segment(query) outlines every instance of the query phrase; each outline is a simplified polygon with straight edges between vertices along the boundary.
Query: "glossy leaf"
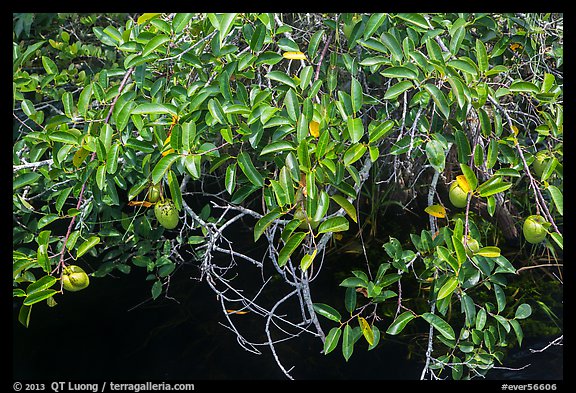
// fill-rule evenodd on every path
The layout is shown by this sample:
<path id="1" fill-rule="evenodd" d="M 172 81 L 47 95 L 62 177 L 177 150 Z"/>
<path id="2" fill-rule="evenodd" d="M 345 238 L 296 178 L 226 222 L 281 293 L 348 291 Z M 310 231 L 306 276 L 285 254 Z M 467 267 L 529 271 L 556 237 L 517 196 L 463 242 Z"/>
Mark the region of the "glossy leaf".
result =
<path id="1" fill-rule="evenodd" d="M 494 288 L 495 295 L 497 303 L 497 311 L 501 313 L 504 309 L 506 305 L 506 296 L 501 286 L 497 284 L 493 284 Z"/>
<path id="2" fill-rule="evenodd" d="M 152 171 L 152 182 L 155 184 L 159 184 L 165 174 L 171 166 L 180 156 L 174 153 L 170 153 L 160 159 L 154 167 Z"/>
<path id="3" fill-rule="evenodd" d="M 392 100 L 396 98 L 401 94 L 410 89 L 414 87 L 413 83 L 410 81 L 400 81 L 394 85 L 389 88 L 384 95 L 383 99 L 386 100 Z"/>
<path id="4" fill-rule="evenodd" d="M 348 220 L 344 217 L 332 217 L 321 223 L 318 229 L 318 233 L 336 232 L 347 231 L 349 228 L 349 224 Z"/>
<path id="5" fill-rule="evenodd" d="M 336 322 L 340 322 L 341 320 L 341 314 L 336 310 L 332 307 L 326 304 L 320 303 L 314 303 L 313 306 L 315 312 L 320 315 L 324 316 L 324 317 Z"/>
<path id="6" fill-rule="evenodd" d="M 344 209 L 344 210 L 352 220 L 356 223 L 357 223 L 357 215 L 356 210 L 352 203 L 348 201 L 345 197 L 339 194 L 335 194 L 330 197 L 338 204 L 338 205 Z"/>
<path id="7" fill-rule="evenodd" d="M 425 150 L 428 160 L 434 169 L 439 172 L 443 172 L 444 171 L 446 155 L 445 154 L 444 148 L 441 142 L 435 139 L 431 139 L 426 143 Z"/>
<path id="8" fill-rule="evenodd" d="M 254 239 L 255 243 L 261 236 L 264 232 L 267 227 L 269 226 L 282 215 L 280 209 L 276 208 L 268 213 L 257 221 L 254 228 Z"/>
<path id="9" fill-rule="evenodd" d="M 292 254 L 300 245 L 308 233 L 304 232 L 297 232 L 292 234 L 288 240 L 279 252 L 278 257 L 278 263 L 279 267 L 283 267 L 285 265 Z"/>
<path id="10" fill-rule="evenodd" d="M 245 175 L 252 184 L 258 187 L 263 187 L 264 183 L 264 179 L 262 175 L 258 171 L 255 167 L 251 160 L 249 155 L 245 152 L 241 152 L 238 156 L 238 164 L 240 168 Z"/>
<path id="11" fill-rule="evenodd" d="M 323 353 L 326 355 L 331 352 L 337 347 L 342 331 L 339 327 L 333 327 L 329 332 L 325 339 L 325 340 L 323 348 Z"/>
<path id="12" fill-rule="evenodd" d="M 360 83 L 356 78 L 351 78 L 351 96 L 352 110 L 355 115 L 361 108 L 363 103 L 362 91 L 362 87 Z M 360 139 L 353 141 L 354 144 Z"/>
<path id="13" fill-rule="evenodd" d="M 454 340 L 456 339 L 454 331 L 452 327 L 445 321 L 437 315 L 428 312 L 421 315 L 423 319 L 429 323 L 444 337 L 449 340 Z"/>
<path id="14" fill-rule="evenodd" d="M 548 185 L 547 190 L 549 193 L 559 214 L 563 216 L 563 195 L 559 188 L 553 185 Z"/>
<path id="15" fill-rule="evenodd" d="M 296 51 L 289 51 L 283 53 L 283 57 L 287 59 L 294 60 L 307 60 L 307 59 L 306 55 L 302 52 Z"/>
<path id="16" fill-rule="evenodd" d="M 483 73 L 488 70 L 488 57 L 485 45 L 484 44 L 480 39 L 476 39 L 475 47 L 478 65 L 479 70 Z"/>
<path id="17" fill-rule="evenodd" d="M 532 313 L 532 309 L 530 305 L 526 303 L 521 303 L 518 307 L 515 312 L 515 319 L 524 319 L 529 317 Z"/>
<path id="18" fill-rule="evenodd" d="M 491 258 L 495 258 L 500 256 L 500 250 L 498 247 L 494 246 L 488 246 L 480 248 L 476 253 L 475 251 L 474 255 L 479 255 L 485 257 Z"/>
<path id="19" fill-rule="evenodd" d="M 146 56 L 154 51 L 167 42 L 170 41 L 170 37 L 166 35 L 155 35 L 151 40 L 146 43 L 142 52 L 142 56 Z"/>
<path id="20" fill-rule="evenodd" d="M 373 13 L 370 17 L 367 22 L 364 30 L 363 37 L 365 40 L 371 37 L 385 21 L 388 16 L 384 13 Z"/>
<path id="21" fill-rule="evenodd" d="M 472 191 L 476 190 L 478 184 L 478 180 L 474 172 L 468 165 L 464 163 L 460 163 L 460 168 L 463 174 L 464 175 L 468 186 L 468 190 L 467 190 L 463 187 L 461 188 L 463 188 L 465 192 Z"/>
<path id="22" fill-rule="evenodd" d="M 313 254 L 306 253 L 302 258 L 300 263 L 300 267 L 302 271 L 306 271 L 309 268 L 313 261 L 317 253 L 317 249 L 313 249 L 315 250 L 311 253 Z"/>
<path id="23" fill-rule="evenodd" d="M 347 121 L 347 126 L 351 141 L 354 144 L 358 143 L 362 137 L 364 133 L 364 129 L 361 118 L 355 118 L 349 117 Z"/>
<path id="24" fill-rule="evenodd" d="M 34 304 L 47 299 L 51 297 L 59 291 L 52 289 L 45 289 L 40 291 L 39 291 L 29 295 L 27 295 L 23 302 L 24 307 L 25 306 L 30 306 Z"/>
<path id="25" fill-rule="evenodd" d="M 343 157 L 344 165 L 348 166 L 352 164 L 362 158 L 366 152 L 367 148 L 364 144 L 357 144 L 350 146 L 350 147 L 345 153 Z"/>
<path id="26" fill-rule="evenodd" d="M 467 163 L 470 157 L 471 153 L 471 149 L 469 141 L 465 134 L 462 130 L 457 129 L 454 132 L 455 141 L 458 155 L 458 161 L 461 163 Z"/>
<path id="27" fill-rule="evenodd" d="M 424 85 L 425 90 L 430 94 L 435 104 L 437 109 L 442 115 L 446 119 L 448 119 L 450 114 L 450 107 L 447 100 L 445 95 L 439 88 L 432 84 L 428 83 Z"/>
<path id="28" fill-rule="evenodd" d="M 182 208 L 182 195 L 180 189 L 180 184 L 176 175 L 172 170 L 169 170 L 167 176 L 170 193 L 172 199 L 177 210 L 180 211 Z"/>
<path id="29" fill-rule="evenodd" d="M 270 79 L 285 84 L 296 90 L 297 86 L 293 79 L 291 78 L 285 73 L 281 71 L 272 71 L 265 75 L 268 79 Z"/>
<path id="30" fill-rule="evenodd" d="M 83 255 L 98 244 L 100 243 L 100 237 L 96 236 L 91 236 L 78 247 L 76 259 L 80 258 Z"/>
<path id="31" fill-rule="evenodd" d="M 346 361 L 347 362 L 352 355 L 355 341 L 354 340 L 354 334 L 353 330 L 349 324 L 346 324 L 343 331 L 342 349 L 342 353 Z"/>
<path id="32" fill-rule="evenodd" d="M 440 289 L 438 292 L 437 296 L 437 300 L 440 300 L 451 295 L 457 287 L 458 285 L 458 280 L 456 276 L 452 276 L 448 278 L 448 279 Z"/>
<path id="33" fill-rule="evenodd" d="M 386 333 L 392 335 L 396 335 L 400 333 L 410 321 L 416 317 L 411 311 L 405 311 L 396 318 L 386 331 Z"/>

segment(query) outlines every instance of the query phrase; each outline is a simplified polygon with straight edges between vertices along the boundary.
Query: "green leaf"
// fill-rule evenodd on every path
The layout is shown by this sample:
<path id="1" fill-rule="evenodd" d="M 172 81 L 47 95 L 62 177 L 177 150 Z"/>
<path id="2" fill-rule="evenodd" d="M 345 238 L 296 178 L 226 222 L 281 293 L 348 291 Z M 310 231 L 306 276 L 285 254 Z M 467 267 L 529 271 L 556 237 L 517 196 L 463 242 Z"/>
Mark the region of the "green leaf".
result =
<path id="1" fill-rule="evenodd" d="M 148 103 L 143 103 L 132 109 L 131 114 L 153 114 L 157 115 L 164 114 L 169 114 L 173 116 L 177 116 L 177 109 L 174 105 L 170 104 Z"/>
<path id="2" fill-rule="evenodd" d="M 470 187 L 471 191 L 473 191 L 477 188 L 478 184 L 478 180 L 475 174 L 471 168 L 466 164 L 464 163 L 460 163 L 460 166 L 461 170 L 465 177 L 467 182 Z"/>
<path id="3" fill-rule="evenodd" d="M 184 162 L 185 168 L 192 178 L 196 180 L 200 179 L 201 175 L 201 164 L 202 156 L 198 154 L 190 154 L 185 157 Z"/>
<path id="4" fill-rule="evenodd" d="M 355 208 L 352 203 L 348 201 L 345 197 L 339 194 L 335 194 L 330 197 L 339 205 L 339 206 L 343 208 L 345 212 L 346 212 L 355 223 L 357 223 L 357 213 Z"/>
<path id="5" fill-rule="evenodd" d="M 252 184 L 258 187 L 264 187 L 264 180 L 263 176 L 259 173 L 252 162 L 251 158 L 247 153 L 243 151 L 238 156 L 237 160 L 241 170 Z"/>
<path id="6" fill-rule="evenodd" d="M 424 85 L 425 90 L 430 94 L 438 109 L 445 119 L 448 119 L 450 114 L 450 107 L 447 100 L 445 96 L 439 88 L 432 84 L 428 83 Z"/>
<path id="7" fill-rule="evenodd" d="M 495 176 L 478 186 L 477 190 L 478 194 L 482 197 L 486 197 L 505 191 L 512 186 L 512 183 L 503 182 L 501 176 Z"/>
<path id="8" fill-rule="evenodd" d="M 58 68 L 53 60 L 46 56 L 42 56 L 42 64 L 47 74 L 58 74 Z"/>
<path id="9" fill-rule="evenodd" d="M 38 173 L 34 172 L 28 172 L 30 173 L 25 173 L 20 175 L 14 179 L 13 184 L 13 191 L 19 188 L 23 187 L 27 185 L 34 184 L 42 175 Z"/>
<path id="10" fill-rule="evenodd" d="M 120 147 L 120 143 L 116 143 L 112 145 L 107 154 L 106 163 L 106 171 L 110 174 L 115 174 L 118 166 L 118 160 Z"/>
<path id="11" fill-rule="evenodd" d="M 384 22 L 388 16 L 384 13 L 373 13 L 368 20 L 365 27 L 363 35 L 364 40 L 365 40 L 371 37 Z"/>
<path id="12" fill-rule="evenodd" d="M 189 22 L 193 16 L 195 14 L 189 13 L 177 13 L 174 17 L 172 21 L 172 27 L 175 33 L 180 33 L 186 26 Z"/>
<path id="13" fill-rule="evenodd" d="M 74 114 L 73 99 L 72 93 L 70 92 L 66 92 L 62 95 L 62 99 L 64 110 L 64 111 L 67 117 L 72 118 Z"/>
<path id="14" fill-rule="evenodd" d="M 38 220 L 37 228 L 40 229 L 51 223 L 60 218 L 57 214 L 49 213 L 42 217 Z"/>
<path id="15" fill-rule="evenodd" d="M 509 90 L 512 92 L 539 93 L 540 89 L 533 83 L 525 81 L 519 80 L 521 81 L 516 81 L 512 83 L 509 87 Z"/>
<path id="16" fill-rule="evenodd" d="M 454 135 L 457 149 L 458 157 L 458 161 L 461 163 L 467 163 L 470 157 L 471 153 L 471 149 L 469 141 L 465 134 L 462 130 L 458 129 L 454 131 Z"/>
<path id="17" fill-rule="evenodd" d="M 364 129 L 361 118 L 355 118 L 349 117 L 347 120 L 347 126 L 351 141 L 354 144 L 358 143 L 362 137 L 364 133 Z"/>
<path id="18" fill-rule="evenodd" d="M 395 16 L 410 23 L 420 28 L 428 30 L 429 28 L 428 24 L 425 18 L 421 14 L 415 13 L 400 13 Z"/>
<path id="19" fill-rule="evenodd" d="M 79 96 L 78 103 L 78 111 L 81 116 L 85 117 L 89 106 L 90 105 L 90 101 L 92 94 L 92 84 L 88 84 L 83 90 L 80 94 Z"/>
<path id="20" fill-rule="evenodd" d="M 364 144 L 354 144 L 348 148 L 343 157 L 344 164 L 345 166 L 349 166 L 358 160 L 363 157 L 366 152 L 367 148 Z"/>
<path id="21" fill-rule="evenodd" d="M 483 43 L 480 39 L 476 39 L 475 47 L 478 65 L 479 70 L 483 73 L 488 70 L 488 57 L 487 53 L 486 48 Z"/>
<path id="22" fill-rule="evenodd" d="M 392 335 L 396 335 L 400 333 L 410 321 L 416 317 L 411 311 L 405 311 L 396 318 L 386 331 L 386 333 Z"/>
<path id="23" fill-rule="evenodd" d="M 394 67 L 389 67 L 379 73 L 382 75 L 389 78 L 400 78 L 417 79 L 418 75 L 413 69 L 403 66 L 392 66 Z"/>
<path id="24" fill-rule="evenodd" d="M 384 95 L 383 99 L 386 100 L 392 100 L 399 96 L 401 94 L 410 89 L 414 87 L 413 83 L 410 81 L 401 81 L 389 88 Z"/>
<path id="25" fill-rule="evenodd" d="M 142 56 L 146 56 L 148 55 L 170 40 L 170 37 L 166 35 L 155 35 L 151 40 L 147 42 L 142 52 Z"/>
<path id="26" fill-rule="evenodd" d="M 43 291 L 53 286 L 58 280 L 58 279 L 52 276 L 48 275 L 42 277 L 28 286 L 26 290 L 27 295 L 31 295 L 41 291 Z"/>
<path id="27" fill-rule="evenodd" d="M 514 319 L 524 319 L 529 317 L 532 313 L 532 309 L 530 305 L 526 303 L 522 303 L 524 304 L 520 304 L 516 310 Z"/>
<path id="28" fill-rule="evenodd" d="M 347 231 L 349 228 L 349 224 L 348 220 L 344 217 L 332 217 L 321 223 L 318 229 L 318 233 L 337 232 Z"/>
<path id="29" fill-rule="evenodd" d="M 476 329 L 479 330 L 483 330 L 486 322 L 487 316 L 486 312 L 484 308 L 480 308 L 478 311 L 476 319 Z"/>
<path id="30" fill-rule="evenodd" d="M 312 263 L 317 253 L 317 249 L 313 249 L 315 250 L 311 253 L 313 254 L 306 253 L 302 258 L 300 263 L 300 267 L 302 271 L 306 271 Z"/>
<path id="31" fill-rule="evenodd" d="M 296 90 L 297 86 L 293 79 L 291 78 L 285 73 L 281 71 L 272 71 L 267 74 L 264 76 L 272 80 L 274 80 L 287 85 Z"/>
<path id="32" fill-rule="evenodd" d="M 494 286 L 494 290 L 497 303 L 497 308 L 498 312 L 502 312 L 504 309 L 506 305 L 506 296 L 504 292 L 504 291 L 500 285 L 494 283 L 493 286 Z"/>
<path id="33" fill-rule="evenodd" d="M 356 308 L 357 300 L 357 296 L 356 287 L 351 286 L 346 288 L 345 295 L 344 303 L 345 303 L 346 310 L 352 315 L 352 314 Z"/>
<path id="34" fill-rule="evenodd" d="M 439 172 L 443 172 L 445 165 L 445 153 L 444 148 L 441 142 L 434 139 L 430 139 L 426 144 L 425 150 L 428 160 L 434 169 Z"/>
<path id="35" fill-rule="evenodd" d="M 228 193 L 231 195 L 233 194 L 236 184 L 236 170 L 237 166 L 234 162 L 234 164 L 230 165 L 226 168 L 225 181 L 225 187 Z"/>
<path id="36" fill-rule="evenodd" d="M 287 262 L 291 255 L 303 241 L 307 234 L 306 232 L 297 232 L 292 234 L 284 246 L 279 252 L 278 257 L 278 263 L 279 267 L 283 267 Z"/>
<path id="37" fill-rule="evenodd" d="M 76 259 L 80 258 L 83 255 L 92 248 L 97 245 L 100 241 L 100 237 L 96 236 L 91 236 L 78 247 Z"/>
<path id="38" fill-rule="evenodd" d="M 264 232 L 266 228 L 282 215 L 282 213 L 279 208 L 275 208 L 256 222 L 254 229 L 254 239 L 255 243 L 261 236 Z"/>
<path id="39" fill-rule="evenodd" d="M 233 26 L 234 21 L 238 13 L 223 13 L 218 19 L 219 27 L 218 25 L 219 35 L 220 46 L 224 41 L 230 32 Z"/>
<path id="40" fill-rule="evenodd" d="M 339 341 L 342 332 L 340 328 L 338 327 L 333 327 L 329 332 L 325 339 L 323 350 L 323 353 L 326 355 L 331 352 L 335 349 Z"/>
<path id="41" fill-rule="evenodd" d="M 58 291 L 53 289 L 45 289 L 26 296 L 23 303 L 24 306 L 30 306 L 34 304 L 47 299 L 51 297 L 55 294 L 59 292 Z"/>
<path id="42" fill-rule="evenodd" d="M 273 153 L 274 154 L 285 151 L 290 150 L 296 150 L 296 147 L 290 142 L 283 140 L 275 142 L 265 146 L 260 153 L 260 156 Z"/>
<path id="43" fill-rule="evenodd" d="M 343 332 L 342 351 L 343 355 L 346 361 L 348 361 L 351 356 L 353 352 L 354 343 L 355 343 L 353 330 L 350 326 L 349 324 L 346 324 Z"/>
<path id="44" fill-rule="evenodd" d="M 363 96 L 362 87 L 360 83 L 356 78 L 351 78 L 351 90 L 352 110 L 355 115 L 361 108 L 363 103 Z M 354 143 L 358 141 L 353 141 Z M 360 123 L 361 125 L 361 120 Z"/>
<path id="45" fill-rule="evenodd" d="M 158 298 L 162 291 L 162 282 L 159 278 L 158 280 L 156 280 L 152 286 L 151 290 L 151 294 L 154 301 L 155 300 Z"/>
<path id="46" fill-rule="evenodd" d="M 523 339 L 523 331 L 518 321 L 514 319 L 510 320 L 509 321 L 509 322 L 513 329 L 515 333 L 519 345 L 521 346 Z"/>
<path id="47" fill-rule="evenodd" d="M 563 216 L 563 195 L 559 188 L 553 185 L 548 185 L 547 189 L 554 203 L 559 214 Z"/>
<path id="48" fill-rule="evenodd" d="M 437 300 L 440 300 L 451 295 L 457 287 L 458 285 L 458 279 L 456 276 L 452 276 L 448 278 L 448 279 L 440 289 L 437 296 Z"/>
<path id="49" fill-rule="evenodd" d="M 21 324 L 27 328 L 29 325 L 30 318 L 32 306 L 21 305 L 19 312 L 18 319 L 18 320 Z"/>
<path id="50" fill-rule="evenodd" d="M 314 303 L 313 306 L 314 311 L 318 314 L 324 317 L 336 322 L 340 322 L 341 320 L 341 314 L 336 310 L 330 306 L 326 304 L 320 303 Z"/>
<path id="51" fill-rule="evenodd" d="M 208 109 L 213 118 L 219 123 L 225 125 L 227 124 L 226 117 L 223 109 L 218 99 L 217 98 L 213 98 L 209 100 L 208 105 Z"/>
<path id="52" fill-rule="evenodd" d="M 152 171 L 152 183 L 156 184 L 160 183 L 164 175 L 175 161 L 181 156 L 175 153 L 170 153 L 160 159 Z"/>
<path id="53" fill-rule="evenodd" d="M 456 339 L 454 331 L 452 327 L 440 317 L 434 314 L 429 313 L 425 313 L 420 316 L 430 324 L 444 337 L 449 340 L 454 340 Z"/>
<path id="54" fill-rule="evenodd" d="M 474 77 L 476 77 L 478 73 L 476 66 L 467 61 L 459 59 L 455 59 L 457 60 L 452 60 L 447 63 L 447 65 L 466 73 Z"/>
<path id="55" fill-rule="evenodd" d="M 182 195 L 180 189 L 180 184 L 175 173 L 170 169 L 167 176 L 170 193 L 172 199 L 177 210 L 180 211 L 182 208 Z"/>

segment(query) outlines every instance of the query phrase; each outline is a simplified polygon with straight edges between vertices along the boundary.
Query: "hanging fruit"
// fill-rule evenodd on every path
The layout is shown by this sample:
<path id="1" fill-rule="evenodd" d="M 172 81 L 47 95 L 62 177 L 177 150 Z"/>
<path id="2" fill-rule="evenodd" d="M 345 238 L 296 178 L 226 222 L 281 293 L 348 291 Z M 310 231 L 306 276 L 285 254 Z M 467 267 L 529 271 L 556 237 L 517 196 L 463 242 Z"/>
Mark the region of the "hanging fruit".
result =
<path id="1" fill-rule="evenodd" d="M 64 268 L 62 276 L 62 283 L 65 290 L 74 292 L 84 289 L 89 286 L 89 278 L 83 269 L 78 266 L 74 265 L 69 265 Z"/>
<path id="2" fill-rule="evenodd" d="M 169 229 L 174 229 L 178 225 L 179 219 L 178 212 L 173 201 L 170 199 L 165 199 L 162 201 L 157 202 L 154 208 L 154 212 L 156 217 L 158 221 L 164 228 Z"/>

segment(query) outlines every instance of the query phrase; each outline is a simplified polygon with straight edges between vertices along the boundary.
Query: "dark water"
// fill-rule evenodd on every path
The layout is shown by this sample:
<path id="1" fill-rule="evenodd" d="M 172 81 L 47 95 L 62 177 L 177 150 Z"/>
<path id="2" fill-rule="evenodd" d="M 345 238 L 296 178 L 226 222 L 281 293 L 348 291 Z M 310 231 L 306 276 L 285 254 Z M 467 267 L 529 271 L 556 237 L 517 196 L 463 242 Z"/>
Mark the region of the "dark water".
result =
<path id="1" fill-rule="evenodd" d="M 235 335 L 218 323 L 224 320 L 214 294 L 205 284 L 189 279 L 196 273 L 183 270 L 174 276 L 170 293 L 179 302 L 161 297 L 154 302 L 148 301 L 151 283 L 144 280 L 144 276 L 136 270 L 128 276 L 121 274 L 115 278 L 93 279 L 90 287 L 78 293 L 68 293 L 58 297 L 58 305 L 51 309 L 43 304 L 34 305 L 28 330 L 17 322 L 17 306 L 13 309 L 13 380 L 49 379 L 57 380 L 286 380 L 267 347 L 261 348 L 262 355 L 251 354 L 238 345 Z M 359 347 L 347 364 L 338 349 L 328 355 L 320 354 L 321 342 L 309 336 L 305 336 L 276 347 L 286 369 L 295 366 L 290 372 L 296 380 L 419 380 L 423 365 L 420 361 L 408 358 L 408 345 L 385 338 L 377 349 L 369 352 Z M 528 355 L 526 350 L 507 359 L 510 367 L 530 366 L 520 371 L 494 370 L 488 374 L 489 379 L 563 379 L 562 346 L 541 353 Z M 544 339 L 539 342 L 526 342 L 522 348 L 540 348 L 548 342 Z M 323 323 L 324 331 L 328 331 L 332 325 Z M 254 329 L 261 329 L 261 325 L 254 325 Z"/>

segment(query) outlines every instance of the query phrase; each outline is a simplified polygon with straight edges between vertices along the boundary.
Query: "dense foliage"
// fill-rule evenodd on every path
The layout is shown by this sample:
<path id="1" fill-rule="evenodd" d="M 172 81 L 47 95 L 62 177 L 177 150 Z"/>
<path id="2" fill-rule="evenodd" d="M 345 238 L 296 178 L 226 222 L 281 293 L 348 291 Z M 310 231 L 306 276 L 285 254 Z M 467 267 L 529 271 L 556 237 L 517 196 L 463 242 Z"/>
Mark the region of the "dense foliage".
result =
<path id="1" fill-rule="evenodd" d="M 563 244 L 563 19 L 561 14 L 209 14 L 13 14 L 13 294 L 20 307 L 19 322 L 28 327 L 34 307 L 56 306 L 58 296 L 69 296 L 112 272 L 130 273 L 134 268 L 147 270 L 152 299 L 168 294 L 170 279 L 182 265 L 198 266 L 198 280 L 214 289 L 232 332 L 244 348 L 257 354 L 265 344 L 287 377 L 292 378 L 274 349 L 284 341 L 307 333 L 317 337 L 325 355 L 338 348 L 347 361 L 355 348 L 376 350 L 383 335 L 400 335 L 419 320 L 428 336 L 422 378 L 474 378 L 503 362 L 505 347 L 523 341 L 522 321 L 532 314 L 531 304 L 513 301 L 506 284 L 519 269 L 501 251 L 505 243 L 561 259 Z M 321 275 L 325 253 L 345 237 L 360 239 L 365 268 L 351 271 L 341 283 L 343 304 L 318 302 L 309 284 Z M 363 242 L 380 232 L 379 209 L 390 202 L 401 206 L 409 215 L 425 216 L 427 224 L 401 241 L 399 233 L 369 247 Z M 267 341 L 255 342 L 236 327 L 234 314 L 248 311 L 262 320 Z M 255 255 L 233 237 L 248 230 L 250 243 L 265 244 L 266 253 Z M 402 286 L 419 290 L 406 295 Z"/>

